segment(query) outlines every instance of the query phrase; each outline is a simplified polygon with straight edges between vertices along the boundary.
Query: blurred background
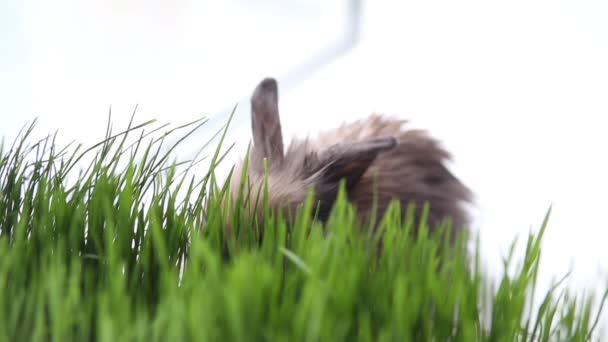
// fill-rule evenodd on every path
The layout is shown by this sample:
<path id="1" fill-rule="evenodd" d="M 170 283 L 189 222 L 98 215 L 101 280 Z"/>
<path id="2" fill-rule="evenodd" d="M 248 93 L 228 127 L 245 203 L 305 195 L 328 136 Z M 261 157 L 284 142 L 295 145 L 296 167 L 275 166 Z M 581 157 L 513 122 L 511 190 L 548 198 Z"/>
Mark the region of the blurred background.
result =
<path id="1" fill-rule="evenodd" d="M 492 274 L 501 273 L 501 260 L 516 235 L 523 239 L 529 230 L 537 230 L 550 205 L 553 212 L 544 241 L 540 290 L 572 269 L 570 286 L 592 292 L 608 283 L 608 224 L 603 213 L 607 210 L 608 180 L 608 136 L 605 132 L 608 103 L 608 2 L 588 0 L 437 1 L 339 0 L 229 0 L 210 2 L 187 0 L 3 0 L 0 5 L 0 133 L 9 142 L 26 121 L 39 118 L 38 134 L 59 132 L 60 141 L 79 141 L 89 145 L 103 139 L 110 106 L 115 127 L 125 127 L 137 104 L 137 123 L 153 118 L 176 126 L 205 116 L 211 119 L 179 152 L 186 157 L 199 148 L 226 121 L 234 106 L 238 104 L 228 140 L 237 144 L 228 161 L 235 161 L 246 147 L 250 137 L 248 96 L 262 77 L 273 76 L 280 82 L 280 105 L 285 139 L 315 133 L 321 129 L 380 112 L 409 119 L 413 127 L 428 129 L 454 153 L 453 171 L 475 190 L 476 200 L 474 229 L 480 232 L 485 265 Z"/>

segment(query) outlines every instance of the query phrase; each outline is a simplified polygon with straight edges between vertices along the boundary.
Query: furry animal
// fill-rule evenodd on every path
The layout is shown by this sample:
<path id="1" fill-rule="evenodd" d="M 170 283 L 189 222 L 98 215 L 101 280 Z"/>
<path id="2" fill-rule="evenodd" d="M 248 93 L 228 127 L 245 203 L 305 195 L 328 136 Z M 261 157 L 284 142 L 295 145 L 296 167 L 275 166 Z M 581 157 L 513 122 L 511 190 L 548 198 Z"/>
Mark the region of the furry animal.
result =
<path id="1" fill-rule="evenodd" d="M 250 151 L 247 182 L 251 193 L 250 198 L 256 198 L 262 190 L 265 175 L 264 158 L 267 162 L 268 207 L 278 210 L 289 211 L 304 203 L 309 188 L 314 187 L 318 210 L 318 217 L 322 222 L 327 219 L 336 198 L 340 182 L 344 179 L 348 198 L 362 217 L 369 218 L 375 195 L 377 196 L 377 223 L 382 217 L 390 201 L 395 199 L 401 202 L 402 209 L 413 203 L 416 207 L 416 219 L 418 220 L 425 202 L 430 204 L 428 220 L 430 230 L 444 219 L 451 219 L 453 230 L 459 230 L 468 225 L 469 218 L 462 204 L 471 201 L 472 193 L 443 164 L 452 157 L 437 141 L 421 130 L 403 130 L 407 121 L 374 114 L 365 119 L 343 124 L 337 128 L 323 132 L 315 139 L 307 138 L 293 141 L 285 153 L 279 114 L 277 81 L 267 77 L 259 83 L 251 96 L 253 145 Z M 238 194 L 244 164 L 242 159 L 236 166 L 229 181 L 233 200 Z M 255 211 L 261 212 L 260 204 Z"/>

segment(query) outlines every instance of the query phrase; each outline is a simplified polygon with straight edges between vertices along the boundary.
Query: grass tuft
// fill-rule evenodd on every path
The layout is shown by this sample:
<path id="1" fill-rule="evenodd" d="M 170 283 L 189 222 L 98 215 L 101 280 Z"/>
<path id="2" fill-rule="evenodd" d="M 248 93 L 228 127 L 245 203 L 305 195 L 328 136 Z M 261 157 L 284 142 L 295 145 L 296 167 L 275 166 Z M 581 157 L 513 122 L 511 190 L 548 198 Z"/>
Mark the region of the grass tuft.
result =
<path id="1" fill-rule="evenodd" d="M 424 219 L 418 228 L 413 226 L 413 209 L 392 203 L 376 233 L 363 230 L 342 189 L 326 226 L 316 222 L 312 191 L 305 205 L 296 212 L 293 226 L 269 209 L 264 198 L 248 199 L 246 186 L 241 186 L 237 206 L 226 212 L 227 188 L 218 184 L 214 171 L 230 149 L 222 152 L 227 126 L 210 138 L 219 138 L 219 147 L 213 151 L 208 170 L 203 175 L 192 170 L 201 160 L 171 161 L 173 150 L 207 121 L 201 120 L 162 132 L 167 126 L 153 127 L 154 121 L 134 125 L 133 118 L 126 129 L 114 134 L 110 122 L 104 140 L 81 152 L 81 146 L 57 148 L 54 135 L 32 143 L 28 142 L 36 124 L 27 125 L 10 147 L 0 146 L 0 341 L 65 341 L 76 340 L 113 341 L 189 340 L 269 341 L 586 341 L 599 339 L 596 330 L 608 291 L 600 298 L 574 296 L 562 286 L 563 279 L 543 295 L 540 307 L 532 307 L 538 273 L 542 239 L 550 214 L 549 210 L 538 234 L 529 234 L 525 256 L 511 275 L 508 271 L 514 261 L 512 255 L 505 260 L 505 273 L 495 289 L 480 267 L 479 239 L 472 252 L 468 252 L 467 240 L 463 235 L 451 247 L 448 234 L 429 234 Z M 246 200 L 257 201 L 265 207 L 263 225 L 242 208 Z M 175 144 L 167 146 L 166 138 L 185 131 Z M 225 234 L 226 218 L 232 223 L 230 235 Z"/>

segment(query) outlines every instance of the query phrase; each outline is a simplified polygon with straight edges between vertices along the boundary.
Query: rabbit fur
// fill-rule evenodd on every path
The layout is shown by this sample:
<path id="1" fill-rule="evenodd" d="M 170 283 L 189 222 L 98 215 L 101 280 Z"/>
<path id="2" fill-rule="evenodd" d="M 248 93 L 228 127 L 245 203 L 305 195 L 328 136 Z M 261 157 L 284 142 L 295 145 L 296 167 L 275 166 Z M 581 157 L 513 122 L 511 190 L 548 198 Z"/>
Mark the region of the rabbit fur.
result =
<path id="1" fill-rule="evenodd" d="M 378 114 L 371 114 L 368 118 L 344 124 L 334 129 L 323 131 L 315 138 L 294 139 L 284 152 L 278 105 L 278 86 L 276 80 L 267 77 L 259 83 L 251 97 L 251 121 L 253 137 L 253 144 L 248 157 L 247 182 L 251 198 L 258 198 L 265 178 L 264 158 L 267 162 L 268 205 L 271 209 L 288 211 L 304 204 L 309 188 L 314 187 L 318 209 L 317 216 L 322 222 L 327 219 L 336 198 L 340 182 L 343 178 L 349 201 L 362 218 L 369 218 L 375 199 L 377 208 L 376 223 L 381 219 L 391 200 L 398 200 L 404 209 L 410 204 L 415 204 L 415 220 L 419 220 L 425 201 L 429 203 L 428 223 L 431 230 L 444 219 L 451 219 L 454 233 L 465 228 L 470 221 L 463 205 L 471 201 L 472 192 L 448 170 L 445 163 L 451 160 L 451 155 L 434 139 L 424 131 L 403 129 L 407 121 Z M 230 181 L 231 199 L 236 198 L 241 182 L 244 160 L 240 160 L 234 168 Z M 248 205 L 250 209 L 255 201 L 250 200 Z M 260 204 L 254 211 L 261 213 Z"/>

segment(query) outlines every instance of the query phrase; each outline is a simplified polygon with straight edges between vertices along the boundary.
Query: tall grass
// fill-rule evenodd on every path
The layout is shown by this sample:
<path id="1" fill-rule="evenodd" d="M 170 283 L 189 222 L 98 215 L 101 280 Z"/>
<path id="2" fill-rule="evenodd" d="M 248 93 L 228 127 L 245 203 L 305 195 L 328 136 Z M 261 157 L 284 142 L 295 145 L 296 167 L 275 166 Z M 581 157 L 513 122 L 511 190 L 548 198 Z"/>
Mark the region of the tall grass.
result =
<path id="1" fill-rule="evenodd" d="M 211 151 L 207 173 L 193 173 L 191 168 L 199 161 L 174 162 L 171 156 L 176 146 L 166 144 L 166 137 L 181 134 L 178 144 L 205 122 L 197 122 L 172 130 L 149 122 L 135 126 L 131 122 L 124 132 L 114 133 L 109 125 L 104 141 L 82 152 L 80 147 L 58 149 L 52 137 L 29 143 L 34 124 L 28 126 L 11 146 L 0 147 L 0 341 L 152 341 L 352 341 L 555 341 L 582 341 L 598 339 L 596 326 L 605 298 L 575 297 L 558 284 L 545 294 L 539 308 L 529 305 L 535 292 L 545 221 L 538 234 L 529 235 L 526 254 L 514 273 L 505 273 L 498 286 L 493 288 L 480 266 L 479 244 L 469 251 L 463 237 L 452 248 L 441 234 L 430 236 L 424 221 L 415 228 L 411 208 L 401 208 L 394 202 L 376 234 L 361 228 L 342 191 L 326 226 L 314 221 L 312 196 L 297 214 L 293 226 L 266 208 L 263 228 L 241 206 L 227 213 L 221 209 L 227 189 L 215 179 L 214 169 L 226 156 L 220 147 Z M 223 230 L 227 215 L 232 215 L 233 233 L 228 237 Z M 222 142 L 225 136 L 225 128 L 214 136 Z"/>

